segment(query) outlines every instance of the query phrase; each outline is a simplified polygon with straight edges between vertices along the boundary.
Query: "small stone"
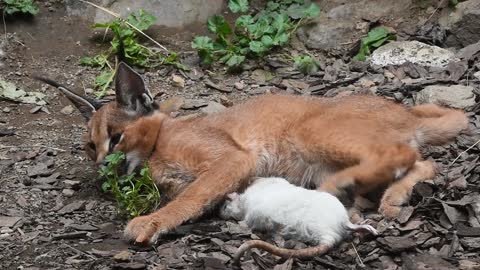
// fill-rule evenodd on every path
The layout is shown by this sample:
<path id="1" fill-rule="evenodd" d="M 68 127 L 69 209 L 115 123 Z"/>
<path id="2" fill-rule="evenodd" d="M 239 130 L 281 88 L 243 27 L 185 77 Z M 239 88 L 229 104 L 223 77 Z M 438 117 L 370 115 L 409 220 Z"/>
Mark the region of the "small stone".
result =
<path id="1" fill-rule="evenodd" d="M 83 201 L 75 201 L 61 208 L 58 212 L 58 214 L 62 215 L 64 214 L 71 213 L 82 208 L 85 202 Z"/>
<path id="2" fill-rule="evenodd" d="M 406 270 L 425 270 L 429 269 L 442 270 L 451 270 L 458 269 L 447 261 L 439 257 L 428 254 L 422 254 L 418 255 L 405 255 L 401 257 L 404 262 L 403 269 Z"/>
<path id="3" fill-rule="evenodd" d="M 37 165 L 30 167 L 27 168 L 27 173 L 29 177 L 44 176 L 48 176 L 52 175 L 53 171 L 50 169 L 47 168 L 49 167 L 45 164 L 41 163 L 37 164 Z"/>
<path id="4" fill-rule="evenodd" d="M 87 203 L 85 207 L 86 212 L 87 211 L 91 211 L 97 204 L 97 202 L 95 201 L 91 201 Z"/>
<path id="5" fill-rule="evenodd" d="M 480 80 L 480 71 L 478 71 L 474 73 L 473 76 L 478 80 Z"/>
<path id="6" fill-rule="evenodd" d="M 29 111 L 31 114 L 35 114 L 41 110 L 43 106 L 36 106 Z"/>
<path id="7" fill-rule="evenodd" d="M 9 107 L 5 107 L 5 109 L 4 107 L 2 111 L 5 113 L 10 113 L 11 112 L 11 108 Z"/>
<path id="8" fill-rule="evenodd" d="M 113 265 L 114 269 L 120 269 L 131 270 L 135 270 L 146 269 L 147 265 L 143 263 L 137 262 L 131 262 L 129 263 L 118 263 Z"/>
<path id="9" fill-rule="evenodd" d="M 63 195 L 67 197 L 72 197 L 74 195 L 75 191 L 71 189 L 63 189 L 62 192 Z"/>
<path id="10" fill-rule="evenodd" d="M 186 99 L 183 105 L 182 104 L 182 108 L 187 110 L 196 109 L 207 106 L 208 105 L 207 101 L 206 101 L 202 99 Z"/>
<path id="11" fill-rule="evenodd" d="M 202 112 L 205 113 L 209 114 L 219 112 L 225 109 L 226 107 L 219 103 L 212 101 L 210 102 L 209 102 L 207 106 L 202 108 L 201 109 Z"/>
<path id="12" fill-rule="evenodd" d="M 243 90 L 245 88 L 245 84 L 242 82 L 236 82 L 235 81 L 234 86 L 237 90 Z"/>
<path id="13" fill-rule="evenodd" d="M 177 75 L 173 74 L 172 77 L 172 81 L 174 85 L 174 86 L 182 88 L 186 87 L 185 86 L 185 80 L 181 77 Z"/>
<path id="14" fill-rule="evenodd" d="M 455 187 L 463 190 L 467 188 L 468 184 L 465 178 L 465 177 L 462 176 L 457 179 L 451 182 L 450 182 L 449 186 L 451 187 Z"/>
<path id="15" fill-rule="evenodd" d="M 6 228 L 5 229 L 1 229 L 0 232 L 2 234 L 6 234 L 14 232 L 12 229 Z"/>
<path id="16" fill-rule="evenodd" d="M 86 88 L 85 91 L 86 94 L 93 94 L 94 92 L 95 91 L 91 88 Z"/>
<path id="17" fill-rule="evenodd" d="M 55 240 L 64 239 L 72 239 L 83 238 L 87 236 L 87 232 L 85 231 L 81 231 L 77 232 L 67 233 L 57 235 L 53 235 L 53 239 Z"/>
<path id="18" fill-rule="evenodd" d="M 87 224 L 69 224 L 68 227 L 80 231 L 97 231 L 98 229 L 97 227 Z"/>
<path id="19" fill-rule="evenodd" d="M 125 250 L 114 255 L 114 260 L 120 262 L 126 262 L 130 261 L 130 259 L 132 255 L 129 251 Z"/>
<path id="20" fill-rule="evenodd" d="M 81 181 L 71 180 L 64 180 L 63 182 L 67 188 L 68 187 L 74 189 L 78 189 L 80 187 L 81 183 Z"/>
<path id="21" fill-rule="evenodd" d="M 28 204 L 28 203 L 25 198 L 21 195 L 20 195 L 16 202 L 17 204 L 23 208 L 25 208 Z"/>
<path id="22" fill-rule="evenodd" d="M 60 112 L 63 114 L 67 115 L 71 115 L 73 113 L 74 109 L 72 105 L 68 105 L 66 106 L 63 108 L 62 108 Z"/>
<path id="23" fill-rule="evenodd" d="M 259 83 L 264 83 L 267 81 L 271 80 L 273 77 L 271 73 L 267 71 L 261 69 L 257 69 L 252 72 L 251 77 L 254 80 Z"/>

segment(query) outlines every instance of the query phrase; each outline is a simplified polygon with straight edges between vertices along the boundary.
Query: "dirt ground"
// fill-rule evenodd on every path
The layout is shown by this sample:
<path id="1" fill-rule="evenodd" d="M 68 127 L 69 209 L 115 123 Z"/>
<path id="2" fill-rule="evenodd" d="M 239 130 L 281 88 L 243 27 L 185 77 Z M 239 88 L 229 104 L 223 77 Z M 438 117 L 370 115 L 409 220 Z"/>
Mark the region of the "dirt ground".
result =
<path id="1" fill-rule="evenodd" d="M 39 91 L 46 94 L 47 105 L 42 108 L 33 105 L 0 100 L 0 225 L 0 269 L 229 269 L 232 255 L 243 241 L 257 236 L 242 225 L 231 221 L 223 221 L 215 216 L 208 216 L 196 222 L 186 224 L 162 238 L 157 245 L 148 248 L 131 245 L 122 239 L 122 231 L 127 221 L 117 218 L 114 200 L 100 191 L 100 183 L 93 162 L 85 158 L 81 136 L 86 129 L 84 118 L 75 110 L 69 111 L 70 102 L 56 91 L 29 77 L 34 74 L 46 75 L 82 93 L 89 92 L 98 70 L 78 65 L 80 57 L 95 55 L 108 45 L 97 42 L 101 35 L 90 28 L 90 23 L 79 18 L 67 16 L 62 4 L 55 4 L 50 10 L 42 4 L 40 12 L 33 20 L 19 20 L 7 21 L 8 41 L 4 49 L 7 55 L 4 68 L 0 70 L 1 77 L 28 91 Z M 375 213 L 369 215 L 383 235 L 379 238 L 351 236 L 327 255 L 309 260 L 280 260 L 264 253 L 247 254 L 242 269 L 430 269 L 480 269 L 480 224 L 477 228 L 471 218 L 480 217 L 478 147 L 474 147 L 462 155 L 452 167 L 448 165 L 463 151 L 480 138 L 478 130 L 480 115 L 476 107 L 468 110 L 473 134 L 461 136 L 451 145 L 426 149 L 424 154 L 438 163 L 440 174 L 436 179 L 419 185 L 401 220 L 387 224 Z M 315 82 L 319 77 L 302 75 L 288 70 L 277 79 L 265 83 L 255 64 L 240 74 L 227 75 L 218 70 L 207 71 L 196 67 L 201 76 L 180 73 L 166 66 L 143 74 L 146 82 L 159 102 L 179 95 L 186 102 L 178 114 L 187 114 L 197 112 L 212 104 L 230 106 L 252 96 L 268 91 L 301 94 L 305 84 Z M 193 36 L 206 33 L 206 28 L 196 27 L 181 32 L 156 28 L 149 33 L 166 47 L 181 51 L 185 62 L 197 62 L 196 54 L 189 46 Z M 413 101 L 410 95 L 395 90 L 387 94 L 409 104 Z M 288 247 L 303 247 L 302 243 L 275 238 L 274 243 Z M 183 76 L 187 82 L 184 88 L 176 87 L 171 78 L 172 74 Z M 334 95 L 342 91 L 356 91 L 362 87 L 350 88 L 343 84 L 326 94 Z M 334 66 L 340 59 L 317 54 L 327 66 Z M 299 83 L 294 87 L 282 87 L 285 77 Z M 206 86 L 207 79 L 223 86 L 218 89 Z M 374 81 L 376 75 L 369 71 L 365 73 L 367 79 Z M 470 84 L 478 88 L 478 81 Z M 12 222 L 14 226 L 7 226 L 5 222 Z M 348 75 L 352 71 L 341 70 Z"/>

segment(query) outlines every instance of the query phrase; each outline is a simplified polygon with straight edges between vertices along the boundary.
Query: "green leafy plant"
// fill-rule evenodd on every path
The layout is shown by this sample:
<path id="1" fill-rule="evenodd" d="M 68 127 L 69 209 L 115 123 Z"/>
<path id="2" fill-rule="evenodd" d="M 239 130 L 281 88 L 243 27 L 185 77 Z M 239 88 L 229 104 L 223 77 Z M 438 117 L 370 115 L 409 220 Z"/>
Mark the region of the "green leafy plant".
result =
<path id="1" fill-rule="evenodd" d="M 205 36 L 196 36 L 192 42 L 192 48 L 196 49 L 198 54 L 204 65 L 211 65 L 214 61 L 218 61 L 226 65 L 230 68 L 238 67 L 247 58 L 264 56 L 270 51 L 276 47 L 282 46 L 289 41 L 290 37 L 296 30 L 304 19 L 316 17 L 320 11 L 319 7 L 313 3 L 308 3 L 304 0 L 279 0 L 275 1 L 268 1 L 266 7 L 258 13 L 254 15 L 242 15 L 237 18 L 234 26 L 229 25 L 221 15 L 214 15 L 208 20 L 207 25 L 210 32 L 216 35 L 215 39 Z M 233 13 L 244 12 L 248 11 L 248 0 L 230 0 L 228 6 Z"/>
<path id="2" fill-rule="evenodd" d="M 36 15 L 39 11 L 38 7 L 37 6 L 34 2 L 33 0 L 3 0 L 3 8 L 6 14 L 12 15 L 10 14 L 20 13 L 30 15 Z"/>
<path id="3" fill-rule="evenodd" d="M 95 93 L 97 97 L 101 97 L 105 95 L 114 78 L 115 71 L 108 59 L 116 54 L 119 44 L 119 37 L 123 41 L 126 60 L 131 64 L 144 68 L 153 68 L 162 65 L 172 65 L 180 69 L 187 70 L 187 67 L 178 62 L 178 57 L 177 53 L 171 51 L 164 53 L 157 49 L 147 47 L 139 43 L 137 31 L 119 18 L 110 22 L 93 24 L 92 28 L 109 29 L 115 34 L 111 42 L 111 47 L 106 51 L 99 55 L 92 57 L 85 57 L 80 60 L 81 65 L 96 67 L 100 67 L 102 71 L 95 79 L 94 85 L 97 92 Z M 141 31 L 147 30 L 156 20 L 155 16 L 141 9 L 136 13 L 131 13 L 126 19 L 126 21 Z"/>
<path id="4" fill-rule="evenodd" d="M 307 74 L 311 74 L 317 72 L 319 68 L 319 64 L 317 60 L 309 55 L 302 55 L 293 58 L 295 68 L 296 68 L 303 73 Z"/>
<path id="5" fill-rule="evenodd" d="M 367 36 L 361 39 L 360 50 L 354 58 L 359 61 L 365 61 L 367 56 L 371 54 L 372 48 L 377 48 L 384 44 L 388 40 L 394 40 L 396 37 L 390 30 L 385 27 L 380 26 L 375 28 L 371 29 L 367 35 Z"/>
<path id="6" fill-rule="evenodd" d="M 451 7 L 455 8 L 458 4 L 458 0 L 449 0 L 448 6 L 449 5 Z"/>
<path id="7" fill-rule="evenodd" d="M 105 157 L 106 165 L 100 168 L 99 174 L 106 179 L 102 186 L 102 191 L 111 193 L 115 198 L 121 215 L 131 218 L 144 214 L 149 213 L 157 208 L 160 203 L 160 193 L 152 178 L 148 164 L 143 167 L 138 176 L 134 173 L 129 175 L 124 175 L 120 176 L 118 173 L 118 169 L 120 165 L 125 159 L 125 155 L 121 152 L 116 152 Z"/>

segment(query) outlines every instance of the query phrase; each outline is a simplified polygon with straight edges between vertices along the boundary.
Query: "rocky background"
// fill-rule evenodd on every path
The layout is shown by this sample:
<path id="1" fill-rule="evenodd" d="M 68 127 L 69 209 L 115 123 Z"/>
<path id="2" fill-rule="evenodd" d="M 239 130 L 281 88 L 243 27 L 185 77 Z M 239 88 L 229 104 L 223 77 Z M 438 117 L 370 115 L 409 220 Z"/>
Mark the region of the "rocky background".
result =
<path id="1" fill-rule="evenodd" d="M 192 68 L 191 72 L 180 72 L 170 67 L 144 72 L 145 81 L 159 102 L 168 102 L 180 108 L 173 116 L 202 112 L 208 113 L 220 111 L 247 98 L 267 92 L 325 96 L 371 93 L 384 96 L 405 104 L 436 103 L 467 110 L 471 129 L 448 146 L 426 148 L 423 155 L 435 161 L 439 169 L 438 177 L 416 185 L 412 198 L 398 220 L 388 223 L 375 213 L 375 205 L 366 199 L 360 206 L 382 234 L 377 237 L 352 235 L 327 255 L 307 260 L 283 260 L 258 251 L 246 254 L 241 269 L 480 269 L 480 179 L 479 172 L 480 108 L 477 103 L 480 83 L 480 0 L 461 1 L 453 8 L 445 1 L 370 0 L 356 1 L 325 0 L 317 2 L 322 9 L 321 16 L 299 29 L 298 34 L 285 50 L 293 55 L 308 51 L 319 60 L 320 71 L 307 76 L 280 62 L 273 55 L 264 61 L 248 62 L 240 74 L 227 74 L 221 69 L 208 70 L 198 67 L 199 58 L 189 44 L 194 36 L 206 34 L 205 17 L 225 9 L 203 1 L 193 1 L 189 4 L 200 7 L 197 15 L 184 15 L 193 9 L 167 1 L 177 16 L 174 23 L 164 16 L 158 26 L 148 33 L 162 44 L 181 52 L 182 62 Z M 239 245 L 247 239 L 264 238 L 251 232 L 241 223 L 220 220 L 213 214 L 193 223 L 187 223 L 162 238 L 155 247 L 143 248 L 130 245 L 120 237 L 126 221 L 118 218 L 114 200 L 100 191 L 100 181 L 91 161 L 87 160 L 83 150 L 81 135 L 86 129 L 83 119 L 65 97 L 28 76 L 37 73 L 45 74 L 82 93 L 92 94 L 92 82 L 98 71 L 78 65 L 80 57 L 93 55 L 109 45 L 95 42 L 103 35 L 89 28 L 93 21 L 102 19 L 98 12 L 72 1 L 39 1 L 40 13 L 32 19 L 6 21 L 6 35 L 0 35 L 1 48 L 0 85 L 2 97 L 0 107 L 0 269 L 231 269 L 231 257 Z M 374 25 L 387 25 L 397 32 L 397 40 L 381 47 L 365 62 L 352 61 L 352 57 L 358 50 L 359 41 Z M 305 247 L 302 243 L 275 238 L 268 241 L 289 248 Z M 122 10 L 129 1 L 103 1 L 116 11 Z M 134 1 L 139 5 L 143 2 L 159 6 L 161 1 Z M 4 93 L 16 94 L 14 101 Z"/>

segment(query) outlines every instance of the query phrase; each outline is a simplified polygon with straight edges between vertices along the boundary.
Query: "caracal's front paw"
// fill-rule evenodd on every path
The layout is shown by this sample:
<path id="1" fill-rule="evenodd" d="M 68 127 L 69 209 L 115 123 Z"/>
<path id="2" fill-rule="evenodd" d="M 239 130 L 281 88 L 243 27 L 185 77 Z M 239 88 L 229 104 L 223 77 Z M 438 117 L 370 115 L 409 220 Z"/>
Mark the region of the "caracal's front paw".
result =
<path id="1" fill-rule="evenodd" d="M 144 245 L 150 245 L 155 243 L 161 231 L 160 223 L 155 216 L 149 215 L 145 215 L 147 216 L 142 216 L 132 219 L 127 225 L 124 231 L 124 236 L 129 240 L 133 240 L 137 243 Z"/>
<path id="2" fill-rule="evenodd" d="M 379 208 L 378 210 L 380 214 L 384 216 L 389 221 L 394 219 L 398 217 L 402 209 L 402 206 L 392 205 L 390 205 L 386 203 L 382 203 Z"/>

